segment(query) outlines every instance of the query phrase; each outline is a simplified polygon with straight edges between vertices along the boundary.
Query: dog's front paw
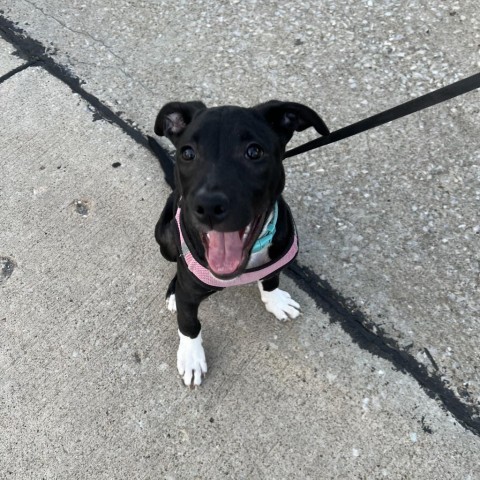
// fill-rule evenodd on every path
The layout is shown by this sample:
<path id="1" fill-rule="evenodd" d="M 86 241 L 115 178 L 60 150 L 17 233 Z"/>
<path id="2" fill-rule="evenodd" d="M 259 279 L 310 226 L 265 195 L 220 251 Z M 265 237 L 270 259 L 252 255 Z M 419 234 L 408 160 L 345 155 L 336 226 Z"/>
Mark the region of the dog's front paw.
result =
<path id="1" fill-rule="evenodd" d="M 295 319 L 300 313 L 300 305 L 292 299 L 289 293 L 278 288 L 277 288 L 270 292 L 263 289 L 261 282 L 258 283 L 262 300 L 265 304 L 266 310 L 274 315 L 278 320 L 283 321 L 287 320 L 288 318 Z"/>
<path id="2" fill-rule="evenodd" d="M 179 331 L 180 342 L 177 354 L 177 366 L 179 373 L 183 378 L 185 385 L 192 386 L 192 379 L 194 386 L 200 385 L 202 380 L 202 375 L 205 375 L 207 371 L 207 367 L 204 350 L 202 344 L 201 331 L 197 337 L 193 339 L 184 335 Z"/>

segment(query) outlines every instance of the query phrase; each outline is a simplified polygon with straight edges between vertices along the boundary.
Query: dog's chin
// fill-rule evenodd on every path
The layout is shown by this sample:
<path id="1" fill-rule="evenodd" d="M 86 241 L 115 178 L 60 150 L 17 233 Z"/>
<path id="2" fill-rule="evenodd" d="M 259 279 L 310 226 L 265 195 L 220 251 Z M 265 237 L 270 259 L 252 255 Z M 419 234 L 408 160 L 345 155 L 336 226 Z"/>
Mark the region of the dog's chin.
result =
<path id="1" fill-rule="evenodd" d="M 215 230 L 211 230 L 200 234 L 205 251 L 205 257 L 207 261 L 209 269 L 214 276 L 220 279 L 230 279 L 239 275 L 243 272 L 248 262 L 250 252 L 263 226 L 265 219 L 265 215 L 263 214 L 258 216 L 244 228 L 240 230 L 232 232 L 220 232 Z"/>

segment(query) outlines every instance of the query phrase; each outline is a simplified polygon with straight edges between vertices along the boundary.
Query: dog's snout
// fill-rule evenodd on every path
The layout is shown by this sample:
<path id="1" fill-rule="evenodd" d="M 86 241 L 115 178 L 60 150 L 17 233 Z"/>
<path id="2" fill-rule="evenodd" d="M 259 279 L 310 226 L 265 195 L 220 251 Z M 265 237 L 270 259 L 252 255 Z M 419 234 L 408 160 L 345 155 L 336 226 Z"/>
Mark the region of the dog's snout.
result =
<path id="1" fill-rule="evenodd" d="M 203 223 L 207 223 L 212 225 L 222 222 L 227 217 L 229 206 L 229 200 L 227 196 L 220 192 L 209 192 L 205 190 L 202 190 L 196 195 L 194 208 L 194 212 L 198 220 Z"/>

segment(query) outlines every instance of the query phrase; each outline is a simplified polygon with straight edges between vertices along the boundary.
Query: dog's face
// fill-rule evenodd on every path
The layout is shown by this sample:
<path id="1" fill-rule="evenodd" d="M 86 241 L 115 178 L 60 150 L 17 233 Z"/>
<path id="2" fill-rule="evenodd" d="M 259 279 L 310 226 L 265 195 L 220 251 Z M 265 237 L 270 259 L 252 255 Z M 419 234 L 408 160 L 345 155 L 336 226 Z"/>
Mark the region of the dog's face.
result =
<path id="1" fill-rule="evenodd" d="M 176 159 L 175 182 L 182 199 L 182 213 L 185 222 L 195 230 L 204 250 L 204 256 L 213 274 L 222 278 L 228 278 L 238 275 L 245 268 L 251 249 L 257 238 L 274 203 L 284 188 L 285 178 L 282 161 L 286 145 L 294 133 L 312 126 L 321 134 L 328 134 L 328 129 L 318 115 L 308 107 L 296 103 L 272 101 L 250 108 L 227 106 L 208 109 L 202 102 L 173 102 L 164 106 L 158 114 L 155 126 L 155 134 L 167 136 L 176 147 Z"/>

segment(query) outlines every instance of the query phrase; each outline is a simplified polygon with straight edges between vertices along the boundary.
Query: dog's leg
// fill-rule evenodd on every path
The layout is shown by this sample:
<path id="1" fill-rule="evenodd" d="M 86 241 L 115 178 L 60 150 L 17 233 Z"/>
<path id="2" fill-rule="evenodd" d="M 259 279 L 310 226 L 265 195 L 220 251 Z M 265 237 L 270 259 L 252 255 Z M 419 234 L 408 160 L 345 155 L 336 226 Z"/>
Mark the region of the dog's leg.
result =
<path id="1" fill-rule="evenodd" d="M 207 372 L 207 365 L 204 350 L 202 344 L 201 325 L 198 319 L 198 308 L 202 300 L 209 296 L 213 291 L 201 289 L 190 280 L 183 275 L 179 268 L 178 276 L 175 287 L 175 296 L 177 312 L 178 328 L 180 340 L 179 348 L 177 354 L 177 366 L 179 373 L 183 378 L 185 385 L 190 386 L 196 386 L 201 384 L 202 378 Z"/>
<path id="2" fill-rule="evenodd" d="M 278 288 L 279 282 L 279 275 L 277 275 L 267 280 L 259 281 L 258 284 L 262 300 L 265 304 L 266 310 L 274 315 L 278 320 L 283 321 L 287 320 L 289 317 L 294 319 L 300 314 L 300 305 L 292 299 L 289 293 Z"/>
<path id="3" fill-rule="evenodd" d="M 177 366 L 179 374 L 183 377 L 184 384 L 191 387 L 193 379 L 193 386 L 201 385 L 202 375 L 206 375 L 207 369 L 205 354 L 202 344 L 201 326 L 197 316 L 200 301 L 184 293 L 181 288 L 177 288 L 176 295 L 178 330 L 180 339 L 179 348 L 177 354 Z"/>

